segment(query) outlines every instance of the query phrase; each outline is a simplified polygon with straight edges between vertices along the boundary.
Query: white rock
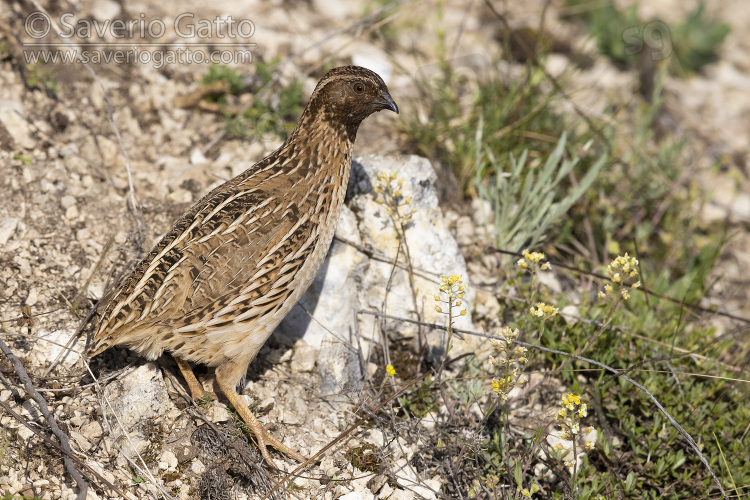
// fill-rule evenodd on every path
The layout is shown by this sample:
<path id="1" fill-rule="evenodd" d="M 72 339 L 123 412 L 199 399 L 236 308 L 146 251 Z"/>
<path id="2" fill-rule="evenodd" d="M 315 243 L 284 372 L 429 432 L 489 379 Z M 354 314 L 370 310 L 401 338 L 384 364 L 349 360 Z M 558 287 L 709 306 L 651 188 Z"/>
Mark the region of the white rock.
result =
<path id="1" fill-rule="evenodd" d="M 289 411 L 284 411 L 281 407 L 277 409 L 281 414 L 280 419 L 284 424 L 291 425 L 298 425 L 303 422 L 299 416 L 295 412 Z"/>
<path id="2" fill-rule="evenodd" d="M 87 493 L 86 500 L 99 500 L 99 498 L 95 491 L 94 492 L 93 488 L 89 488 L 87 491 Z"/>
<path id="3" fill-rule="evenodd" d="M 379 494 L 378 498 L 385 499 L 386 499 L 390 498 L 394 490 L 393 489 L 387 482 L 386 484 L 384 484 L 379 493 Z"/>
<path id="4" fill-rule="evenodd" d="M 113 0 L 97 0 L 90 6 L 90 11 L 93 18 L 102 20 L 111 19 L 118 17 L 121 11 L 121 7 L 119 3 Z"/>
<path id="5" fill-rule="evenodd" d="M 106 408 L 114 439 L 120 444 L 125 454 L 131 457 L 137 452 L 143 451 L 149 444 L 141 430 L 141 423 L 156 418 L 172 409 L 173 405 L 170 401 L 162 374 L 158 367 L 153 363 L 149 362 L 121 377 L 106 386 L 104 393 L 106 397 Z M 115 419 L 113 413 L 119 418 Z"/>
<path id="6" fill-rule="evenodd" d="M 307 292 L 279 327 L 278 331 L 290 339 L 304 338 L 306 344 L 319 349 L 317 365 L 322 378 L 322 394 L 334 393 L 345 387 L 355 389 L 360 386 L 363 369 L 360 365 L 359 348 L 366 360 L 371 344 L 382 339 L 380 319 L 370 315 L 359 314 L 360 310 L 380 311 L 390 282 L 386 314 L 411 319 L 416 318 L 407 272 L 379 259 L 372 259 L 352 245 L 339 241 L 334 241 L 324 264 Z M 417 308 L 426 304 L 423 322 L 446 324 L 446 315 L 436 313 L 432 306 L 438 286 L 438 274 L 462 274 L 469 288 L 460 308 L 471 312 L 474 298 L 465 262 L 443 219 L 435 189 L 436 175 L 428 160 L 415 156 L 366 156 L 355 158 L 349 185 L 349 200 L 342 210 L 336 232 L 337 236 L 393 260 L 398 253 L 403 263 L 403 252 L 398 252 L 399 243 L 395 229 L 383 206 L 375 201 L 372 190 L 378 173 L 394 170 L 403 181 L 404 198 L 411 197 L 415 214 L 405 233 L 412 262 L 427 278 L 415 276 Z M 418 327 L 410 323 L 390 320 L 384 323 L 388 333 L 397 338 L 417 338 Z M 426 330 L 425 335 L 433 357 L 442 357 L 446 343 L 446 333 L 441 330 Z M 454 354 L 473 349 L 479 342 L 468 335 L 465 341 L 454 340 Z M 473 330 L 469 314 L 455 318 L 454 327 Z"/>
<path id="7" fill-rule="evenodd" d="M 207 163 L 207 159 L 202 152 L 201 149 L 196 147 L 191 151 L 190 160 L 191 165 L 199 165 Z"/>
<path id="8" fill-rule="evenodd" d="M 17 147 L 32 150 L 36 145 L 36 141 L 30 136 L 31 132 L 29 124 L 24 117 L 28 115 L 24 111 L 22 103 L 14 100 L 0 100 L 0 125 L 3 126 Z"/>
<path id="9" fill-rule="evenodd" d="M 561 314 L 566 323 L 570 325 L 577 322 L 580 315 L 579 307 L 573 304 L 569 304 L 561 309 Z"/>
<path id="10" fill-rule="evenodd" d="M 378 448 L 382 448 L 385 444 L 385 438 L 383 433 L 380 429 L 374 428 L 370 430 L 368 442 L 375 445 Z"/>
<path id="11" fill-rule="evenodd" d="M 357 491 L 353 491 L 353 492 L 348 493 L 339 497 L 339 500 L 364 500 L 362 493 Z"/>
<path id="12" fill-rule="evenodd" d="M 435 478 L 427 479 L 422 482 L 424 484 L 416 485 L 414 488 L 415 493 L 419 494 L 422 498 L 429 499 L 436 499 L 437 497 L 436 492 L 439 493 L 441 486 L 441 482 Z"/>
<path id="13" fill-rule="evenodd" d="M 30 262 L 27 258 L 17 255 L 13 257 L 13 261 L 19 268 L 22 276 L 31 276 L 31 267 Z"/>
<path id="14" fill-rule="evenodd" d="M 170 470 L 175 470 L 178 465 L 178 461 L 175 455 L 172 451 L 164 451 L 159 460 L 160 463 L 164 463 L 168 466 L 163 468 Z"/>
<path id="15" fill-rule="evenodd" d="M 295 346 L 291 361 L 292 370 L 296 372 L 311 372 L 314 368 L 317 354 L 317 350 L 313 347 L 307 345 L 301 341 Z"/>
<path id="16" fill-rule="evenodd" d="M 364 67 L 369 69 L 381 76 L 386 83 L 390 82 L 393 69 L 393 65 L 383 57 L 378 57 L 378 55 L 368 54 L 358 52 L 352 55 L 352 64 L 355 65 Z"/>
<path id="17" fill-rule="evenodd" d="M 414 500 L 415 496 L 413 492 L 408 490 L 404 490 L 396 489 L 388 498 L 388 500 Z"/>
<path id="18" fill-rule="evenodd" d="M 88 452 L 92 447 L 92 445 L 90 441 L 80 433 L 76 431 L 70 431 L 69 435 L 71 439 L 77 446 L 80 450 L 84 452 Z"/>
<path id="19" fill-rule="evenodd" d="M 324 2 L 321 0 L 315 0 L 312 2 L 316 11 L 317 11 L 338 20 L 340 20 L 359 16 L 359 7 L 354 3 L 341 0 L 328 1 Z"/>
<path id="20" fill-rule="evenodd" d="M 35 305 L 38 301 L 38 293 L 36 289 L 37 288 L 30 288 L 27 297 L 25 301 L 25 305 L 27 305 L 31 307 Z"/>
<path id="21" fill-rule="evenodd" d="M 193 473 L 198 474 L 202 474 L 205 470 L 205 466 L 200 460 L 196 458 L 193 462 L 191 466 L 191 469 Z"/>
<path id="22" fill-rule="evenodd" d="M 65 350 L 65 346 L 71 338 L 75 329 L 75 324 L 69 328 L 49 331 L 42 327 L 35 333 L 40 340 L 34 344 L 31 350 L 30 354 L 40 366 L 46 366 L 52 362 Z M 62 366 L 68 368 L 72 367 L 80 359 L 80 355 L 73 351 L 83 352 L 85 345 L 85 339 L 81 338 L 72 346 L 72 350 L 64 353 L 60 359 Z"/>
<path id="23" fill-rule="evenodd" d="M 0 218 L 0 247 L 5 245 L 15 232 L 18 225 L 18 219 L 9 217 Z"/>
<path id="24" fill-rule="evenodd" d="M 555 274 L 554 269 L 550 271 L 543 271 L 536 273 L 535 277 L 538 281 L 548 289 L 555 294 L 558 294 L 562 292 L 562 288 L 560 283 Z"/>
<path id="25" fill-rule="evenodd" d="M 207 418 L 215 423 L 224 422 L 230 420 L 230 416 L 226 408 L 221 405 L 215 404 L 211 406 L 207 412 Z"/>
<path id="26" fill-rule="evenodd" d="M 746 223 L 750 221 L 750 196 L 746 193 L 739 193 L 731 205 L 731 214 L 730 219 L 734 222 Z"/>
<path id="27" fill-rule="evenodd" d="M 74 205 L 67 208 L 65 215 L 66 219 L 70 220 L 74 220 L 78 218 L 79 214 L 77 207 L 77 206 Z"/>
<path id="28" fill-rule="evenodd" d="M 284 363 L 290 360 L 292 356 L 292 350 L 284 348 L 278 349 L 270 349 L 265 357 L 270 363 L 275 364 L 279 364 Z"/>
<path id="29" fill-rule="evenodd" d="M 67 209 L 76 205 L 76 198 L 70 195 L 66 195 L 61 198 L 61 204 L 64 209 Z"/>
<path id="30" fill-rule="evenodd" d="M 97 421 L 91 421 L 81 426 L 80 433 L 89 440 L 94 440 L 98 439 L 102 436 L 103 430 L 101 422 Z"/>
<path id="31" fill-rule="evenodd" d="M 475 241 L 475 229 L 472 218 L 468 216 L 460 216 L 456 222 L 456 239 L 458 244 L 462 246 L 467 246 L 471 244 Z"/>
<path id="32" fill-rule="evenodd" d="M 21 443 L 25 443 L 34 436 L 34 432 L 25 426 L 20 426 L 16 432 L 17 437 Z"/>

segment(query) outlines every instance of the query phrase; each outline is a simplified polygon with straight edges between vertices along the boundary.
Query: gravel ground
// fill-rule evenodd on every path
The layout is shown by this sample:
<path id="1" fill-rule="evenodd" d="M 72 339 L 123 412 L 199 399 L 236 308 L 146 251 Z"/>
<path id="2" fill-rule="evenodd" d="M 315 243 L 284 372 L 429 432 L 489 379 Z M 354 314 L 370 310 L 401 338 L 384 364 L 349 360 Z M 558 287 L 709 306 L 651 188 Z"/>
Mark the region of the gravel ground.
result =
<path id="1" fill-rule="evenodd" d="M 58 89 L 56 93 L 30 87 L 21 44 L 35 41 L 24 29 L 24 19 L 41 8 L 34 2 L 0 0 L 0 127 L 0 313 L 4 338 L 32 375 L 79 458 L 103 478 L 87 498 L 141 498 L 171 495 L 181 498 L 231 498 L 255 498 L 257 489 L 275 480 L 266 470 L 237 464 L 257 462 L 250 447 L 227 426 L 230 416 L 220 401 L 201 411 L 190 405 L 173 361 L 148 363 L 124 350 L 109 350 L 91 364 L 105 390 L 95 388 L 77 356 L 71 353 L 50 377 L 45 374 L 91 304 L 126 264 L 150 248 L 189 204 L 220 183 L 248 167 L 281 144 L 273 135 L 246 141 L 222 137 L 226 122 L 220 114 L 176 106 L 174 101 L 197 89 L 206 64 L 93 64 L 96 80 L 80 64 L 47 64 Z M 283 87 L 299 77 L 308 96 L 326 62 L 363 64 L 380 69 L 403 113 L 415 113 L 419 100 L 411 76 L 436 62 L 436 26 L 442 26 L 455 57 L 479 54 L 488 62 L 500 51 L 488 10 L 481 2 L 441 1 L 443 17 L 438 21 L 435 2 L 405 2 L 388 12 L 388 37 L 365 17 L 378 7 L 370 2 L 211 2 L 118 3 L 111 0 L 72 1 L 41 2 L 55 20 L 68 11 L 77 19 L 138 18 L 173 20 L 183 12 L 207 21 L 225 15 L 254 21 L 253 61 L 285 60 L 277 73 Z M 739 233 L 726 247 L 716 274 L 721 277 L 707 302 L 733 314 L 750 317 L 748 270 L 750 266 L 750 182 L 750 54 L 750 13 L 742 0 L 714 0 L 706 5 L 733 28 L 715 64 L 687 79 L 669 78 L 665 84 L 668 110 L 679 131 L 687 138 L 707 200 L 699 215 L 709 221 L 730 219 Z M 397 424 L 360 431 L 328 453 L 279 498 L 405 499 L 434 498 L 447 479 L 410 466 L 421 441 L 397 436 Z M 273 340 L 251 366 L 245 391 L 249 403 L 257 402 L 266 421 L 280 423 L 274 432 L 305 454 L 312 454 L 338 435 L 362 401 L 352 393 L 336 406 L 320 396 L 316 376 L 298 369 L 306 363 L 295 347 Z M 6 411 L 0 409 L 0 492 L 53 499 L 77 497 L 75 489 L 59 453 Z M 600 57 L 592 67 L 574 74 L 575 100 L 587 113 L 602 114 L 610 100 L 628 104 L 639 75 L 618 70 Z M 357 154 L 410 152 L 408 143 L 391 120 L 381 114 L 368 119 L 357 137 Z M 366 474 L 352 467 L 346 451 L 368 443 L 379 447 L 392 440 L 397 444 L 388 469 Z M 669 23 L 694 8 L 694 2 L 640 2 L 643 17 L 659 14 Z M 0 399 L 27 420 L 42 421 L 21 387 L 2 388 Z M 545 2 L 535 0 L 506 6 L 512 24 L 537 26 Z M 555 8 L 545 17 L 549 30 L 578 48 L 592 47 L 585 34 L 558 19 Z M 106 403 L 143 405 L 123 432 Z M 123 149 L 127 154 L 140 215 L 127 208 L 131 192 Z M 253 64 L 230 64 L 248 79 L 254 74 Z M 1 359 L 0 375 L 16 381 L 12 367 Z M 485 266 L 466 257 L 475 281 Z M 548 70 L 567 66 L 561 55 L 548 61 Z M 169 31 L 159 41 L 180 42 L 178 35 Z M 199 368 L 196 373 L 211 386 L 211 373 Z M 292 463 L 276 462 L 291 471 Z M 719 159 L 722 169 L 711 168 Z M 252 98 L 248 93 L 237 104 Z"/>

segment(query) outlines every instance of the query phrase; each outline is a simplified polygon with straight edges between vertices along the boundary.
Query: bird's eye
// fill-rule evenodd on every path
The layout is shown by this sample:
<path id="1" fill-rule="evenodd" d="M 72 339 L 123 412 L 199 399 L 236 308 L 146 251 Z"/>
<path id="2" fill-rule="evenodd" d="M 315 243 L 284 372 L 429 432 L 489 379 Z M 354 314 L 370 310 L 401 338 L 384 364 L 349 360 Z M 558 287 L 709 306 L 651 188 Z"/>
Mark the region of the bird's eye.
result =
<path id="1" fill-rule="evenodd" d="M 357 83 L 354 83 L 352 88 L 356 94 L 360 94 L 364 93 L 365 89 L 365 85 L 364 84 L 360 82 L 355 82 Z"/>

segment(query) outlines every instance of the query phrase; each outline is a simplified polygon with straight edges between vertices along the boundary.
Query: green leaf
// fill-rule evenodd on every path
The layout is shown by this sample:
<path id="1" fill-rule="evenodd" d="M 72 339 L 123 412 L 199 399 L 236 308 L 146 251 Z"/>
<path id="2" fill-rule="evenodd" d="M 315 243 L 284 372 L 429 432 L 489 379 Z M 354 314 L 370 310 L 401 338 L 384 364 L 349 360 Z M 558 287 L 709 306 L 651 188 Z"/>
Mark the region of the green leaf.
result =
<path id="1" fill-rule="evenodd" d="M 522 481 L 523 475 L 521 466 L 520 461 L 516 461 L 515 467 L 514 470 L 514 477 L 518 488 L 522 488 Z"/>
<path id="2" fill-rule="evenodd" d="M 636 476 L 632 471 L 630 472 L 629 472 L 625 482 L 625 493 L 629 493 L 633 491 L 637 480 Z"/>

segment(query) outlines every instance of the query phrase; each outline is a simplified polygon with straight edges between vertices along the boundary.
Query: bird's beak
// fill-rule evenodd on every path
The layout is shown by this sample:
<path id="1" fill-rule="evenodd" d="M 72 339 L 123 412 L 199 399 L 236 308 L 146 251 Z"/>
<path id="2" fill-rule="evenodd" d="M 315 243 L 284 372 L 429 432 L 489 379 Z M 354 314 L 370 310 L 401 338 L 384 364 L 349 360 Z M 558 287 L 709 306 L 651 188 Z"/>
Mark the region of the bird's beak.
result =
<path id="1" fill-rule="evenodd" d="M 372 101 L 372 103 L 381 105 L 384 109 L 388 109 L 398 114 L 399 112 L 398 107 L 388 92 L 382 92 L 379 97 Z"/>

